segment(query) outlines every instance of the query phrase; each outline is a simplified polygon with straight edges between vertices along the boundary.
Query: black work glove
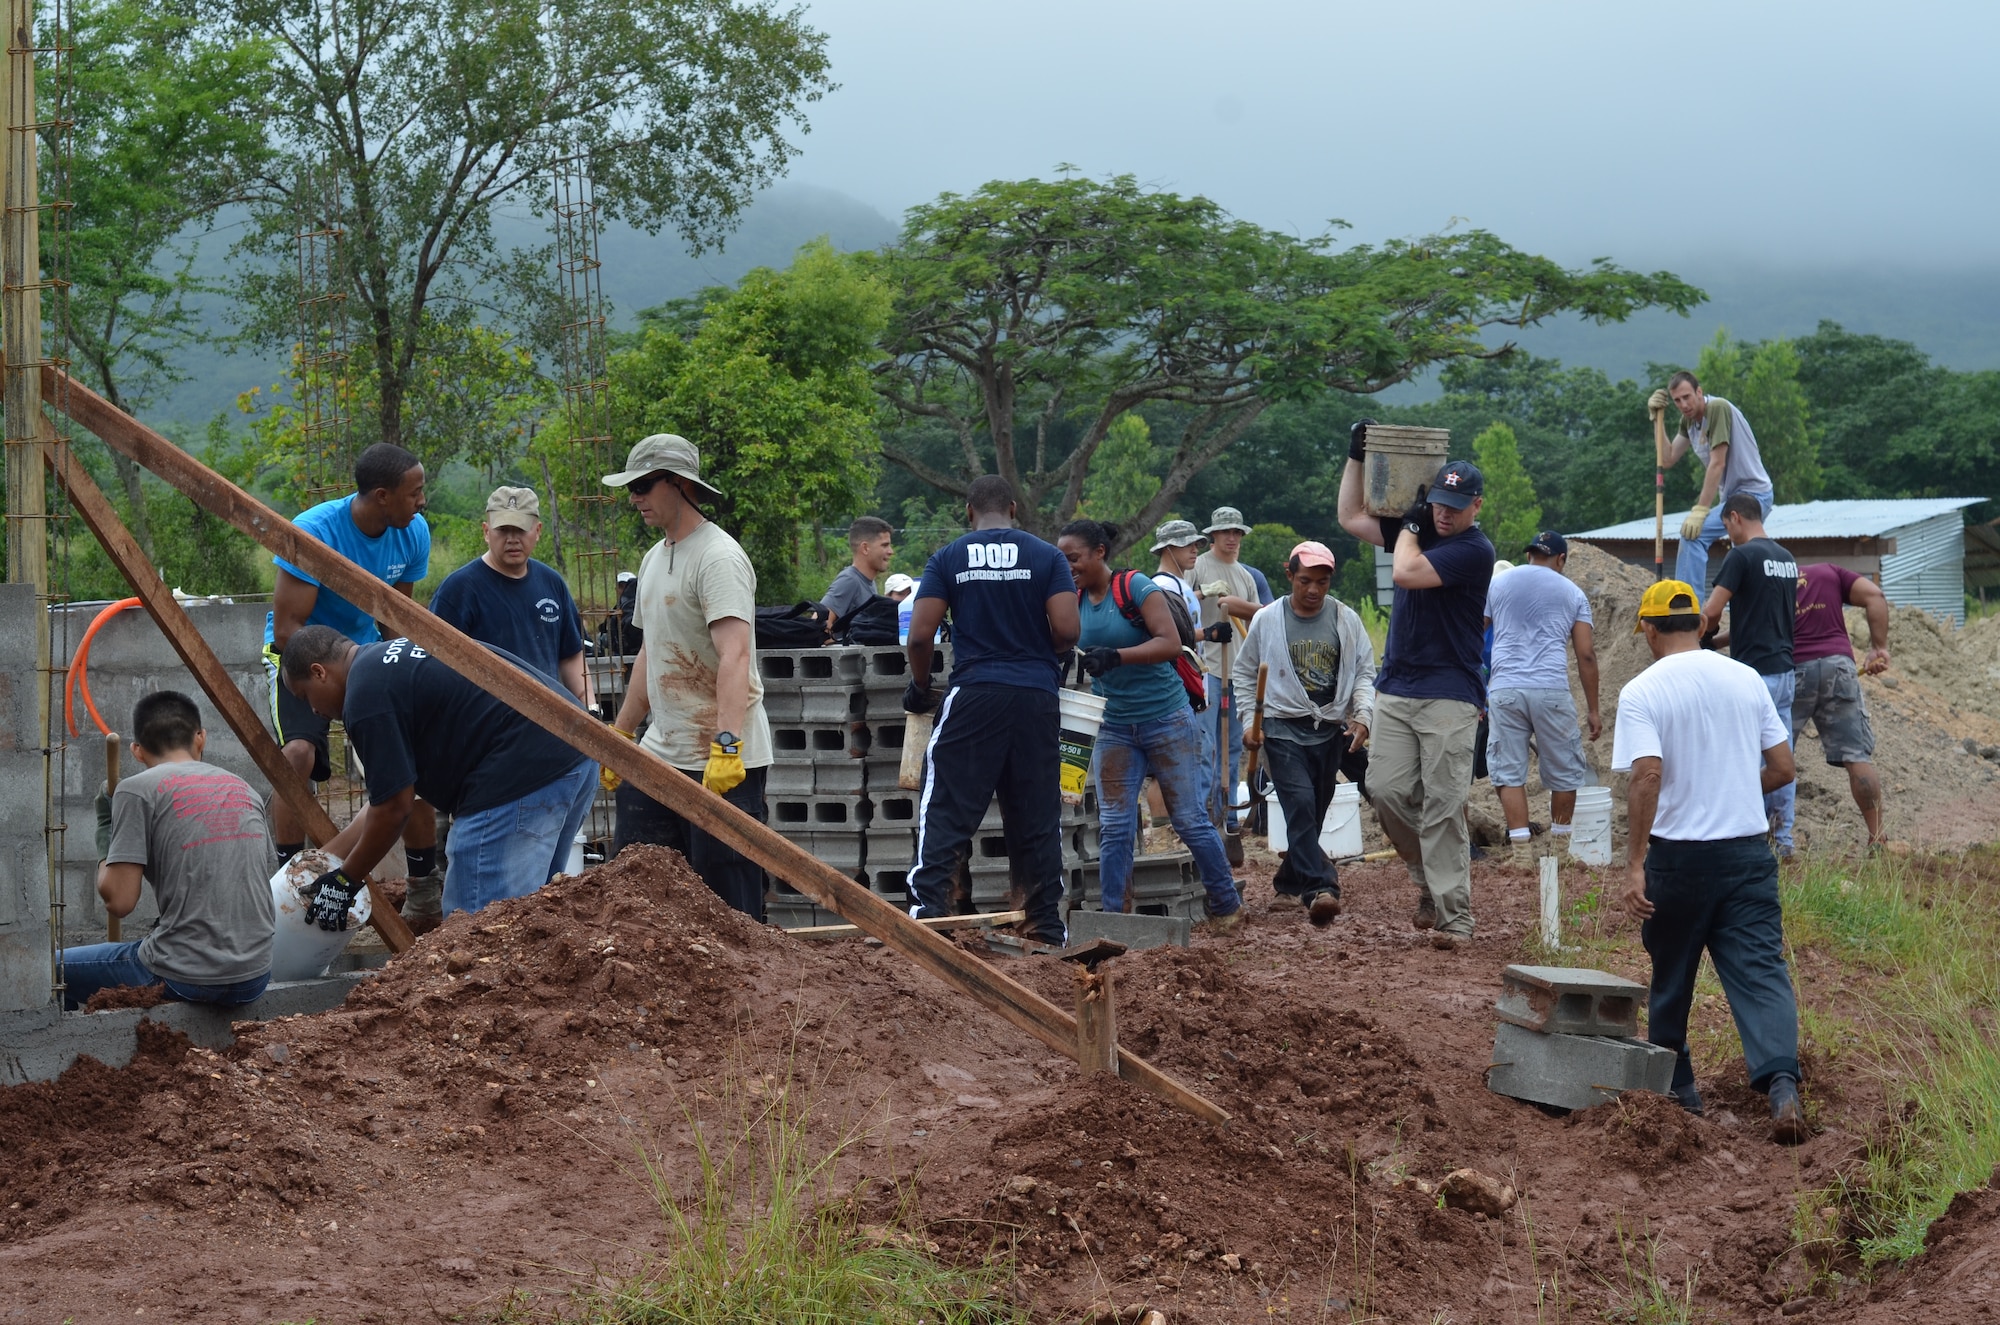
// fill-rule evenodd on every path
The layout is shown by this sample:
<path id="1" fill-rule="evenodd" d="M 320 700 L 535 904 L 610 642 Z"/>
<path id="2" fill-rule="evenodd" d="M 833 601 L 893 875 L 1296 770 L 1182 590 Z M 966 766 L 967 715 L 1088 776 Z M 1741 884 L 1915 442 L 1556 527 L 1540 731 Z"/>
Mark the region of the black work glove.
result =
<path id="1" fill-rule="evenodd" d="M 1365 462 L 1365 440 L 1367 428 L 1377 422 L 1372 419 L 1361 419 L 1350 426 L 1349 458 L 1356 462 Z"/>
<path id="2" fill-rule="evenodd" d="M 1122 665 L 1122 659 L 1117 648 L 1101 646 L 1088 649 L 1082 655 L 1083 670 L 1092 676 L 1100 676 Z"/>
<path id="3" fill-rule="evenodd" d="M 348 928 L 348 912 L 363 885 L 349 877 L 344 870 L 338 868 L 321 875 L 314 881 L 312 898 L 307 913 L 307 919 L 324 930 L 338 932 Z"/>
<path id="4" fill-rule="evenodd" d="M 112 803 L 107 790 L 101 790 L 94 802 L 96 824 L 95 831 L 95 842 L 98 860 L 104 860 L 108 855 L 112 826 Z"/>
<path id="5" fill-rule="evenodd" d="M 1415 530 L 1420 539 L 1435 537 L 1436 531 L 1430 504 L 1427 499 L 1428 485 L 1419 486 L 1416 500 L 1401 517 L 1403 528 Z"/>
<path id="6" fill-rule="evenodd" d="M 906 713 L 917 714 L 927 714 L 935 711 L 940 701 L 940 695 L 934 690 L 925 686 L 920 686 L 916 679 L 912 679 L 906 686 L 903 696 L 903 707 Z"/>
<path id="7" fill-rule="evenodd" d="M 1203 628 L 1198 632 L 1201 638 L 1207 641 L 1220 644 L 1230 642 L 1233 637 L 1233 628 L 1230 622 L 1224 620 Z"/>

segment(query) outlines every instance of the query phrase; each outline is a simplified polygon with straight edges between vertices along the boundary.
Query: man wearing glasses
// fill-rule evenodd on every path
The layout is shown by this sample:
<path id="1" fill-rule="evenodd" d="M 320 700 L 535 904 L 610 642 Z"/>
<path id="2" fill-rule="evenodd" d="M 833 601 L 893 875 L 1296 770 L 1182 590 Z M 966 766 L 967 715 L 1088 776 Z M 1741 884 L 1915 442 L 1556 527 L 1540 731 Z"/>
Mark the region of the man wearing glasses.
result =
<path id="1" fill-rule="evenodd" d="M 702 514 L 697 502 L 721 498 L 721 492 L 700 479 L 698 450 L 679 435 L 655 434 L 633 445 L 625 470 L 602 477 L 606 487 L 624 488 L 646 524 L 663 535 L 642 559 L 630 623 L 645 634 L 614 728 L 761 822 L 765 814 L 764 790 L 773 747 L 754 655 L 755 571 L 740 544 Z M 724 903 L 760 921 L 764 918 L 765 877 L 762 868 L 628 783 L 616 787 L 614 854 L 633 841 L 665 845 L 677 849 Z M 650 723 L 642 738 L 633 736 L 642 720 Z"/>
<path id="2" fill-rule="evenodd" d="M 561 574 L 532 557 L 542 529 L 537 494 L 530 488 L 501 486 L 489 496 L 483 530 L 487 552 L 445 578 L 434 593 L 429 607 L 437 617 L 482 643 L 504 649 L 555 679 L 589 708 L 579 611 Z"/>

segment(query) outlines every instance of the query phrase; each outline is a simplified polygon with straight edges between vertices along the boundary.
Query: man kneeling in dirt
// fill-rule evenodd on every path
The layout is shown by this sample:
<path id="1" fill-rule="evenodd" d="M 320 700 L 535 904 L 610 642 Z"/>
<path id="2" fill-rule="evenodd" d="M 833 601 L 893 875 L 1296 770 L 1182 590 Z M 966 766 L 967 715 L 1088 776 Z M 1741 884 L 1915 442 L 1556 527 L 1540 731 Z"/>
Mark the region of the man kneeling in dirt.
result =
<path id="1" fill-rule="evenodd" d="M 325 930 L 345 929 L 348 909 L 369 873 L 398 839 L 417 797 L 454 817 L 442 894 L 443 913 L 475 912 L 495 901 L 534 893 L 562 868 L 596 791 L 597 764 L 405 638 L 360 645 L 326 626 L 309 626 L 293 634 L 283 653 L 283 684 L 322 717 L 340 719 L 364 767 L 369 806 L 324 848 L 344 863 L 315 880 L 310 917 Z M 497 659 L 517 667 L 575 705 L 577 699 L 557 680 L 498 647 L 488 646 Z"/>
<path id="2" fill-rule="evenodd" d="M 165 985 L 169 998 L 231 1006 L 253 1002 L 268 982 L 276 914 L 268 873 L 273 850 L 263 804 L 249 785 L 233 773 L 202 761 L 206 738 L 196 704 L 180 693 L 160 690 L 140 698 L 132 714 L 133 754 L 145 770 L 120 782 L 112 795 L 98 797 L 99 892 L 111 917 L 122 918 L 135 910 L 144 878 L 152 880 L 159 908 L 159 921 L 144 939 L 64 948 L 65 1008 L 74 1011 L 102 988 Z"/>
<path id="3" fill-rule="evenodd" d="M 1638 611 L 1654 663 L 1625 686 L 1620 698 L 1612 767 L 1628 773 L 1628 877 L 1621 901 L 1642 922 L 1641 939 L 1653 962 L 1647 1039 L 1677 1052 L 1671 1092 L 1691 1113 L 1703 1112 L 1687 1045 L 1687 1024 L 1702 952 L 1710 953 L 1743 1044 L 1751 1086 L 1769 1093 L 1773 1140 L 1792 1145 L 1807 1134 L 1798 1093 L 1798 1012 L 1784 951 L 1777 865 L 1766 835 L 1762 796 L 1793 781 L 1795 765 L 1787 731 L 1761 676 L 1748 666 L 1700 647 L 1701 608 L 1692 586 L 1668 579 L 1648 588 Z"/>

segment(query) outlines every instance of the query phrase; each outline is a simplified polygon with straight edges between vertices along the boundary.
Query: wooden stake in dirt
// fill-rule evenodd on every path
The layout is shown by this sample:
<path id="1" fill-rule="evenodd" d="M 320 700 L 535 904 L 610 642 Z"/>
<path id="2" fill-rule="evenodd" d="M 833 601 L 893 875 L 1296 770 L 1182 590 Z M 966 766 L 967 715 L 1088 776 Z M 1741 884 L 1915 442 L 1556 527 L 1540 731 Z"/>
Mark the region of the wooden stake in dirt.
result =
<path id="1" fill-rule="evenodd" d="M 1555 855 L 1540 857 L 1540 901 L 1541 935 L 1544 945 L 1551 949 L 1560 949 L 1560 902 L 1559 861 Z"/>
<path id="2" fill-rule="evenodd" d="M 114 797 L 120 777 L 120 739 L 117 732 L 106 732 L 104 737 L 106 762 L 105 794 L 107 798 Z M 122 917 L 107 913 L 107 941 L 112 942 L 122 942 Z"/>
<path id="3" fill-rule="evenodd" d="M 1665 412 L 1663 408 L 1652 415 L 1656 453 L 1655 486 L 1656 527 L 1655 534 L 1655 582 L 1665 578 L 1663 555 L 1664 533 L 1664 474 L 1668 444 L 1665 428 Z"/>
<path id="4" fill-rule="evenodd" d="M 1261 752 L 1266 691 L 1268 678 L 1269 663 L 1259 663 L 1253 705 L 1253 715 L 1249 730 L 1256 738 L 1257 744 L 1249 748 L 1245 762 L 1244 780 L 1246 787 L 1253 786 Z"/>
<path id="5" fill-rule="evenodd" d="M 331 840 L 337 829 L 304 780 L 299 777 L 179 602 L 175 600 L 113 508 L 77 459 L 64 455 L 68 447 L 47 431 L 42 449 L 47 465 L 64 487 L 71 502 L 141 600 L 149 614 L 273 788 L 299 818 L 315 846 Z M 392 953 L 406 952 L 415 937 L 394 906 L 388 903 L 377 881 L 368 880 L 372 904 L 371 923 Z M 118 936 L 114 919 L 112 937 Z"/>
<path id="6" fill-rule="evenodd" d="M 918 924 L 903 911 L 738 809 L 635 743 L 623 739 L 566 696 L 560 696 L 538 679 L 499 660 L 490 651 L 328 547 L 93 392 L 44 367 L 45 396 L 61 402 L 71 418 L 208 510 L 381 622 L 384 634 L 405 636 L 489 693 L 815 901 L 829 908 L 1059 1053 L 1074 1058 L 1080 1050 L 1075 1019 L 1032 991 Z M 1229 1113 L 1136 1055 L 1120 1054 L 1117 1073 L 1130 1083 L 1211 1123 L 1229 1122 Z"/>
<path id="7" fill-rule="evenodd" d="M 1099 1073 L 1118 1074 L 1119 1060 L 1112 973 L 1103 963 L 1127 950 L 1124 944 L 1100 938 L 1087 945 L 1066 951 L 1062 955 L 1063 960 L 1075 963 L 1075 988 L 1079 1042 L 1078 1065 L 1085 1076 Z"/>

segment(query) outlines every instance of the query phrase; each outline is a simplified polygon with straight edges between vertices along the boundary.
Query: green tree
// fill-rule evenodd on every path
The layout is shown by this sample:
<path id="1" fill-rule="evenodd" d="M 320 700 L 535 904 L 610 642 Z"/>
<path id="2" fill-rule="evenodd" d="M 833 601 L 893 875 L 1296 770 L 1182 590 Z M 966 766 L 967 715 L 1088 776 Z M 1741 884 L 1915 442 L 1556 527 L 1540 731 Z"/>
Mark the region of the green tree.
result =
<path id="1" fill-rule="evenodd" d="M 1261 571 L 1275 594 L 1282 595 L 1287 591 L 1288 579 L 1286 565 L 1290 552 L 1304 538 L 1297 530 L 1286 524 L 1271 522 L 1260 522 L 1252 525 L 1250 534 L 1244 537 L 1239 553 L 1240 561 Z"/>
<path id="2" fill-rule="evenodd" d="M 212 26 L 234 38 L 263 40 L 280 53 L 263 123 L 276 152 L 263 174 L 247 249 L 269 261 L 242 284 L 249 325 L 280 344 L 296 333 L 293 235 L 302 222 L 336 226 L 345 233 L 340 279 L 358 335 L 368 341 L 378 440 L 400 442 L 438 331 L 452 326 L 433 306 L 484 305 L 488 322 L 503 330 L 534 331 L 544 346 L 557 334 L 550 252 L 496 252 L 491 219 L 503 203 L 547 209 L 559 165 L 580 160 L 609 216 L 655 232 L 669 224 L 697 248 L 719 240 L 757 189 L 781 173 L 795 148 L 784 135 L 829 85 L 823 35 L 767 0 L 348 0 L 199 0 Z"/>
<path id="3" fill-rule="evenodd" d="M 799 589 L 798 541 L 801 527 L 835 514 L 844 517 L 862 508 L 873 489 L 878 445 L 870 370 L 888 314 L 889 294 L 878 282 L 822 241 L 806 248 L 789 270 L 755 269 L 728 296 L 708 305 L 691 334 L 677 335 L 656 325 L 611 359 L 612 415 L 615 434 L 634 438 L 655 432 L 678 432 L 700 450 L 704 477 L 723 492 L 710 514 L 749 551 L 765 601 L 790 601 Z M 537 453 L 568 462 L 560 426 L 550 426 L 536 442 Z"/>
<path id="4" fill-rule="evenodd" d="M 1078 514 L 1086 518 L 1116 521 L 1142 508 L 1157 487 L 1159 456 L 1153 443 L 1149 425 L 1143 416 L 1133 413 L 1120 416 L 1109 429 L 1097 461 L 1087 477 Z M 1145 531 L 1132 530 L 1134 539 Z"/>
<path id="5" fill-rule="evenodd" d="M 1368 394 L 1406 380 L 1429 364 L 1506 352 L 1484 343 L 1489 328 L 1530 326 L 1563 311 L 1606 322 L 1655 305 L 1685 312 L 1705 296 L 1667 272 L 1641 276 L 1602 260 L 1579 272 L 1519 251 L 1482 230 L 1336 250 L 1330 237 L 1302 240 L 1234 219 L 1208 199 L 1142 189 L 1132 177 L 989 183 L 969 196 L 949 195 L 910 211 L 901 240 L 873 259 L 898 299 L 879 385 L 885 397 L 915 428 L 886 442 L 883 455 L 939 491 L 960 495 L 980 472 L 999 472 L 1022 492 L 1025 523 L 1043 533 L 1072 517 L 1113 423 L 1133 409 L 1174 406 L 1179 433 L 1164 444 L 1158 485 L 1144 504 L 1117 522 L 1135 531 L 1151 527 L 1197 476 L 1276 403 L 1336 390 Z"/>
<path id="6" fill-rule="evenodd" d="M 206 32 L 184 7 L 127 0 L 81 0 L 72 11 L 71 114 L 67 164 L 55 160 L 57 125 L 43 126 L 44 172 L 64 177 L 72 207 L 63 221 L 63 277 L 69 281 L 65 335 L 76 370 L 100 395 L 122 410 L 133 413 L 158 387 L 180 380 L 175 353 L 206 336 L 190 298 L 219 292 L 221 287 L 192 274 L 193 251 L 175 252 L 175 243 L 193 227 L 205 227 L 222 207 L 239 199 L 268 152 L 256 113 L 268 94 L 273 61 L 264 41 Z M 139 466 L 121 454 L 111 453 L 111 464 L 133 533 L 151 560 L 160 556 Z M 45 26 L 43 44 L 55 40 Z"/>
<path id="7" fill-rule="evenodd" d="M 1695 371 L 1705 393 L 1733 401 L 1749 422 L 1779 503 L 1796 503 L 1814 500 L 1824 485 L 1817 442 L 1811 430 L 1808 399 L 1798 377 L 1799 359 L 1790 341 L 1770 340 L 1753 344 L 1729 339 L 1726 330 L 1719 329 L 1714 340 L 1702 349 Z"/>
<path id="8" fill-rule="evenodd" d="M 1494 422 L 1473 440 L 1474 461 L 1483 473 L 1485 491 L 1480 522 L 1501 556 L 1516 560 L 1520 552 L 1542 528 L 1543 513 L 1532 482 L 1524 466 L 1515 433 L 1505 422 Z"/>

